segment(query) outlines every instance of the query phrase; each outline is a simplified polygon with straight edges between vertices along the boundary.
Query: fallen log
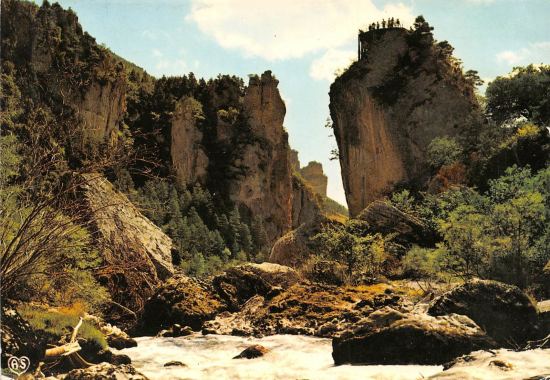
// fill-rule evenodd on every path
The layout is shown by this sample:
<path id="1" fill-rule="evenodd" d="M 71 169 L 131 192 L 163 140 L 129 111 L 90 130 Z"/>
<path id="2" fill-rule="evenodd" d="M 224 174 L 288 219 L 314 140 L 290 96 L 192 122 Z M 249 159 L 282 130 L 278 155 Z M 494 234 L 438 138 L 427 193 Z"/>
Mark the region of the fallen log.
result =
<path id="1" fill-rule="evenodd" d="M 82 348 L 76 340 L 78 332 L 83 322 L 82 316 L 79 321 L 73 330 L 71 337 L 70 342 L 62 345 L 51 348 L 46 350 L 45 355 L 46 360 L 53 360 L 65 357 L 67 357 L 69 361 L 74 368 L 86 368 L 94 364 L 87 361 L 78 353 Z"/>

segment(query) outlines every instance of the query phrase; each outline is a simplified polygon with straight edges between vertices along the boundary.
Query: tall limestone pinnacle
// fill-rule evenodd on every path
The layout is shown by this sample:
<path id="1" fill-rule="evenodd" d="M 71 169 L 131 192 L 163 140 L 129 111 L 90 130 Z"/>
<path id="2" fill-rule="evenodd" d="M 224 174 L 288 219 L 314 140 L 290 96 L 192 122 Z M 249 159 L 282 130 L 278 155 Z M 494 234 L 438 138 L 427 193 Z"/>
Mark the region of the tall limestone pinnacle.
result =
<path id="1" fill-rule="evenodd" d="M 357 215 L 371 202 L 388 194 L 399 184 L 408 183 L 421 188 L 429 175 L 429 167 L 426 161 L 426 149 L 435 137 L 445 136 L 454 137 L 478 115 L 479 108 L 475 99 L 472 85 L 463 77 L 459 63 L 451 55 L 447 45 L 434 43 L 430 27 L 426 24 L 413 31 L 397 28 L 361 32 L 361 58 L 331 84 L 330 97 L 330 108 L 334 132 L 339 150 L 339 158 L 346 197 L 351 216 Z"/>

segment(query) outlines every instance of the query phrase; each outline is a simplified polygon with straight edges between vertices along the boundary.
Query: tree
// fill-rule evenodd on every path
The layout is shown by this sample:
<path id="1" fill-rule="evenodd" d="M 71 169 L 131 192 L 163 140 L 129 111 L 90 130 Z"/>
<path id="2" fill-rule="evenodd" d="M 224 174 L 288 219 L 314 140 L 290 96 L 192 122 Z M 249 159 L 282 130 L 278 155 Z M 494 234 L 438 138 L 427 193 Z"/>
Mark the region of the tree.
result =
<path id="1" fill-rule="evenodd" d="M 472 207 L 462 205 L 450 213 L 447 220 L 441 221 L 440 230 L 444 238 L 443 253 L 443 268 L 454 275 L 467 279 L 475 277 L 486 277 L 494 248 L 494 241 L 490 233 L 492 226 L 489 218 Z"/>
<path id="2" fill-rule="evenodd" d="M 428 162 L 433 168 L 437 169 L 444 165 L 449 165 L 459 160 L 462 155 L 462 149 L 456 140 L 450 137 L 445 136 L 443 137 L 435 137 L 430 143 L 427 150 L 427 158 Z"/>
<path id="3" fill-rule="evenodd" d="M 478 71 L 474 70 L 468 70 L 464 75 L 465 79 L 473 85 L 471 86 L 482 86 L 485 82 L 483 81 L 479 75 Z"/>
<path id="4" fill-rule="evenodd" d="M 377 275 L 385 258 L 383 239 L 380 234 L 369 234 L 364 232 L 369 228 L 365 222 L 351 219 L 344 224 L 328 224 L 323 226 L 321 232 L 312 238 L 318 244 L 322 255 L 337 261 L 346 266 L 348 278 L 351 281 L 356 273 L 361 269 L 366 269 L 369 276 L 373 277 Z"/>
<path id="5" fill-rule="evenodd" d="M 537 124 L 546 126 L 550 126 L 550 65 L 542 65 L 538 66 L 531 65 L 524 67 L 515 67 L 510 75 L 503 77 L 498 77 L 488 85 L 486 93 L 487 101 L 487 111 L 496 122 L 500 123 L 523 116 Z"/>

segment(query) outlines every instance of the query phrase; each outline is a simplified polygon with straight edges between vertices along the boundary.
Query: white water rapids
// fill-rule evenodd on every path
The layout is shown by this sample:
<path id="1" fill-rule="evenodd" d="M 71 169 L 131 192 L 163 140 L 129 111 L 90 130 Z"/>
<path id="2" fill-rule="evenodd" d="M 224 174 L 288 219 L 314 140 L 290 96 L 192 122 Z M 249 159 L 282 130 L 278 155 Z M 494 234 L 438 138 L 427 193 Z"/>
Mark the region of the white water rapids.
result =
<path id="1" fill-rule="evenodd" d="M 430 376 L 441 371 L 441 366 L 394 365 L 390 366 L 355 366 L 345 365 L 336 367 L 333 365 L 331 339 L 292 335 L 278 335 L 266 337 L 261 339 L 255 338 L 213 335 L 194 335 L 189 337 L 169 338 L 143 337 L 137 339 L 138 347 L 118 351 L 131 357 L 133 365 L 141 372 L 153 380 L 194 379 L 210 379 L 214 380 L 235 379 L 286 379 L 344 380 L 346 379 L 415 380 Z M 231 359 L 252 344 L 260 344 L 271 350 L 264 357 L 253 359 Z M 168 361 L 181 361 L 188 367 L 163 367 Z"/>

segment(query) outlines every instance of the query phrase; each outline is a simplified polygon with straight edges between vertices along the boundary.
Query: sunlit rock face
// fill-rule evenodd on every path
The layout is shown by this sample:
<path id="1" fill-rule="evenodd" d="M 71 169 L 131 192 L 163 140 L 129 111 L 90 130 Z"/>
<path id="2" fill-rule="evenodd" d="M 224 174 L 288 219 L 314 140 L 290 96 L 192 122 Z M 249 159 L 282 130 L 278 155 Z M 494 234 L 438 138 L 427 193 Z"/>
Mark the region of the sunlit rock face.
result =
<path id="1" fill-rule="evenodd" d="M 355 63 L 332 84 L 330 92 L 330 108 L 334 131 L 338 146 L 343 181 L 350 213 L 354 217 L 372 201 L 380 198 L 392 191 L 398 183 L 413 183 L 422 187 L 430 171 L 426 161 L 426 151 L 429 144 L 436 136 L 455 136 L 477 115 L 478 107 L 473 94 L 473 88 L 464 78 L 461 71 L 433 40 L 430 33 L 416 32 L 396 28 L 382 31 L 374 31 L 368 43 L 366 57 Z"/>
<path id="2" fill-rule="evenodd" d="M 327 197 L 327 191 L 328 177 L 324 174 L 322 164 L 315 161 L 310 161 L 306 167 L 301 168 L 300 173 L 307 183 L 312 187 L 313 191 L 323 197 Z"/>
<path id="3" fill-rule="evenodd" d="M 126 110 L 126 98 L 127 86 L 123 66 L 111 54 L 97 44 L 93 38 L 84 32 L 75 13 L 69 10 L 65 10 L 57 3 L 36 8 L 33 4 L 10 0 L 2 1 L 2 59 L 14 64 L 25 77 L 25 85 L 20 86 L 24 92 L 23 96 L 32 98 L 36 107 L 48 107 L 61 118 L 75 117 L 72 127 L 75 135 L 81 133 L 83 145 L 111 144 L 115 142 L 119 134 Z"/>

